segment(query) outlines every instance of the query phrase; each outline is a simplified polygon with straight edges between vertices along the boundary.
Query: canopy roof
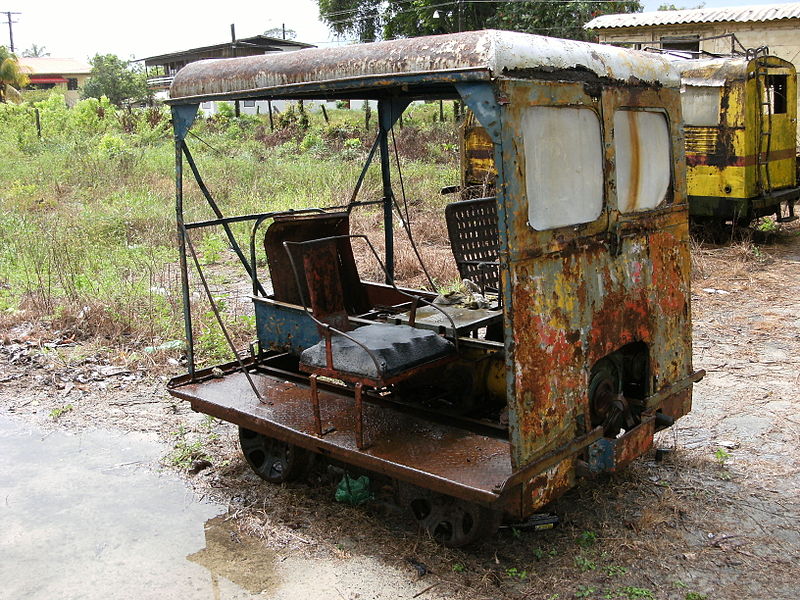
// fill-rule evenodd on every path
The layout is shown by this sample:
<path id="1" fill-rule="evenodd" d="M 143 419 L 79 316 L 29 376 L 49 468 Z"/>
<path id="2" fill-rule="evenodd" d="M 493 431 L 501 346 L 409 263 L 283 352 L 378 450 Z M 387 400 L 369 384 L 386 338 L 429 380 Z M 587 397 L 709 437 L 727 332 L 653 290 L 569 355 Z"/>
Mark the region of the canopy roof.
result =
<path id="1" fill-rule="evenodd" d="M 199 61 L 188 65 L 178 72 L 170 89 L 171 104 L 186 104 L 212 100 L 251 98 L 348 97 L 380 98 L 389 95 L 398 89 L 421 91 L 453 87 L 458 81 L 476 81 L 502 77 L 585 80 L 587 76 L 625 82 L 634 82 L 670 87 L 679 87 L 679 76 L 667 58 L 658 55 L 606 46 L 507 31 L 484 30 L 479 31 L 404 39 L 332 48 L 315 48 L 289 52 L 229 59 Z"/>

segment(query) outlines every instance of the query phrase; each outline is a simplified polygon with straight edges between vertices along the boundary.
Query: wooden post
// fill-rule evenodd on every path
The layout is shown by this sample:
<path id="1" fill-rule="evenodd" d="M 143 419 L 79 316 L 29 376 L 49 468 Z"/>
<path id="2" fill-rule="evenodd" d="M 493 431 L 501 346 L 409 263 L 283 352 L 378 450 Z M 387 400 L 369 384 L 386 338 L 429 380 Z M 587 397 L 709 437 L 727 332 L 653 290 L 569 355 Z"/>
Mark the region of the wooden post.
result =
<path id="1" fill-rule="evenodd" d="M 326 123 L 329 123 L 329 118 L 327 113 L 326 108 L 324 104 L 322 104 L 321 107 L 324 118 Z"/>
<path id="2" fill-rule="evenodd" d="M 38 138 L 41 139 L 41 128 L 40 115 L 40 111 L 38 108 L 34 108 L 35 116 L 35 120 L 37 131 Z"/>
<path id="3" fill-rule="evenodd" d="M 274 133 L 274 129 L 273 114 L 271 100 L 268 100 L 268 111 L 269 115 L 270 131 Z"/>
<path id="4" fill-rule="evenodd" d="M 439 99 L 439 120 L 440 122 L 444 122 L 444 114 L 443 101 Z"/>

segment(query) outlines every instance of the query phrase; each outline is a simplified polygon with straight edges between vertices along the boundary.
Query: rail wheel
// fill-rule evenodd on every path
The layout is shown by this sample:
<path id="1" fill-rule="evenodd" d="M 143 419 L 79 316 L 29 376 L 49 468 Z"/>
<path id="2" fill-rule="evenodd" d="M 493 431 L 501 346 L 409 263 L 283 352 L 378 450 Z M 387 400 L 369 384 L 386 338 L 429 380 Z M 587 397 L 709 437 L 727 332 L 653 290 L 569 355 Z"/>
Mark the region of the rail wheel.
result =
<path id="1" fill-rule="evenodd" d="M 305 476 L 310 468 L 313 458 L 313 454 L 306 450 L 239 426 L 239 435 L 241 448 L 246 461 L 258 476 L 271 483 L 282 483 L 296 480 Z"/>
<path id="2" fill-rule="evenodd" d="M 606 437 L 616 437 L 623 428 L 628 430 L 637 424 L 638 420 L 632 412 L 632 408 L 622 392 L 622 376 L 623 368 L 618 359 L 607 357 L 597 362 L 593 368 L 590 377 L 588 392 L 590 403 L 592 426 L 602 425 Z"/>
<path id="3" fill-rule="evenodd" d="M 502 512 L 489 509 L 485 507 L 452 497 L 423 490 L 416 490 L 416 493 L 410 494 L 406 501 L 416 521 L 438 542 L 449 547 L 462 547 L 479 541 L 495 534 L 501 522 Z"/>

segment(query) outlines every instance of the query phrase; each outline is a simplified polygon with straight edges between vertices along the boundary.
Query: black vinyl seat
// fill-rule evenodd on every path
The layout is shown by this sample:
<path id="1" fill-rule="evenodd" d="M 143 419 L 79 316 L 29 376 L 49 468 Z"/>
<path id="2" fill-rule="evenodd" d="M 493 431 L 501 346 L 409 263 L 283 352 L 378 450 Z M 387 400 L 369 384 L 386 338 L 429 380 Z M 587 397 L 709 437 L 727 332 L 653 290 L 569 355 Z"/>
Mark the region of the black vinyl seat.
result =
<path id="1" fill-rule="evenodd" d="M 350 338 L 339 335 L 331 337 L 331 345 L 333 369 L 340 372 L 366 378 L 377 379 L 391 377 L 416 366 L 445 357 L 454 351 L 453 344 L 433 331 L 411 327 L 407 325 L 376 323 L 357 328 L 348 332 Z M 327 368 L 326 344 L 324 340 L 302 352 L 300 359 L 300 364 L 313 368 Z M 377 365 L 370 355 L 370 351 L 377 359 Z"/>

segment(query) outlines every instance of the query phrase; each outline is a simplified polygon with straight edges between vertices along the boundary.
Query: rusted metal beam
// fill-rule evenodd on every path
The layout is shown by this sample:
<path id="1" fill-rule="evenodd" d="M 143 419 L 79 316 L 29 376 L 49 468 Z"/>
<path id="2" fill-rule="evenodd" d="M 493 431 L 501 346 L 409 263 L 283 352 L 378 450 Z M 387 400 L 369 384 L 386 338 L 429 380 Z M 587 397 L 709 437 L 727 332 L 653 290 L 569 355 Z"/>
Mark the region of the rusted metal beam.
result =
<path id="1" fill-rule="evenodd" d="M 588 433 L 546 454 L 540 458 L 517 470 L 503 482 L 495 488 L 498 494 L 503 494 L 554 466 L 566 458 L 572 456 L 593 443 L 603 436 L 603 427 L 596 427 Z"/>

